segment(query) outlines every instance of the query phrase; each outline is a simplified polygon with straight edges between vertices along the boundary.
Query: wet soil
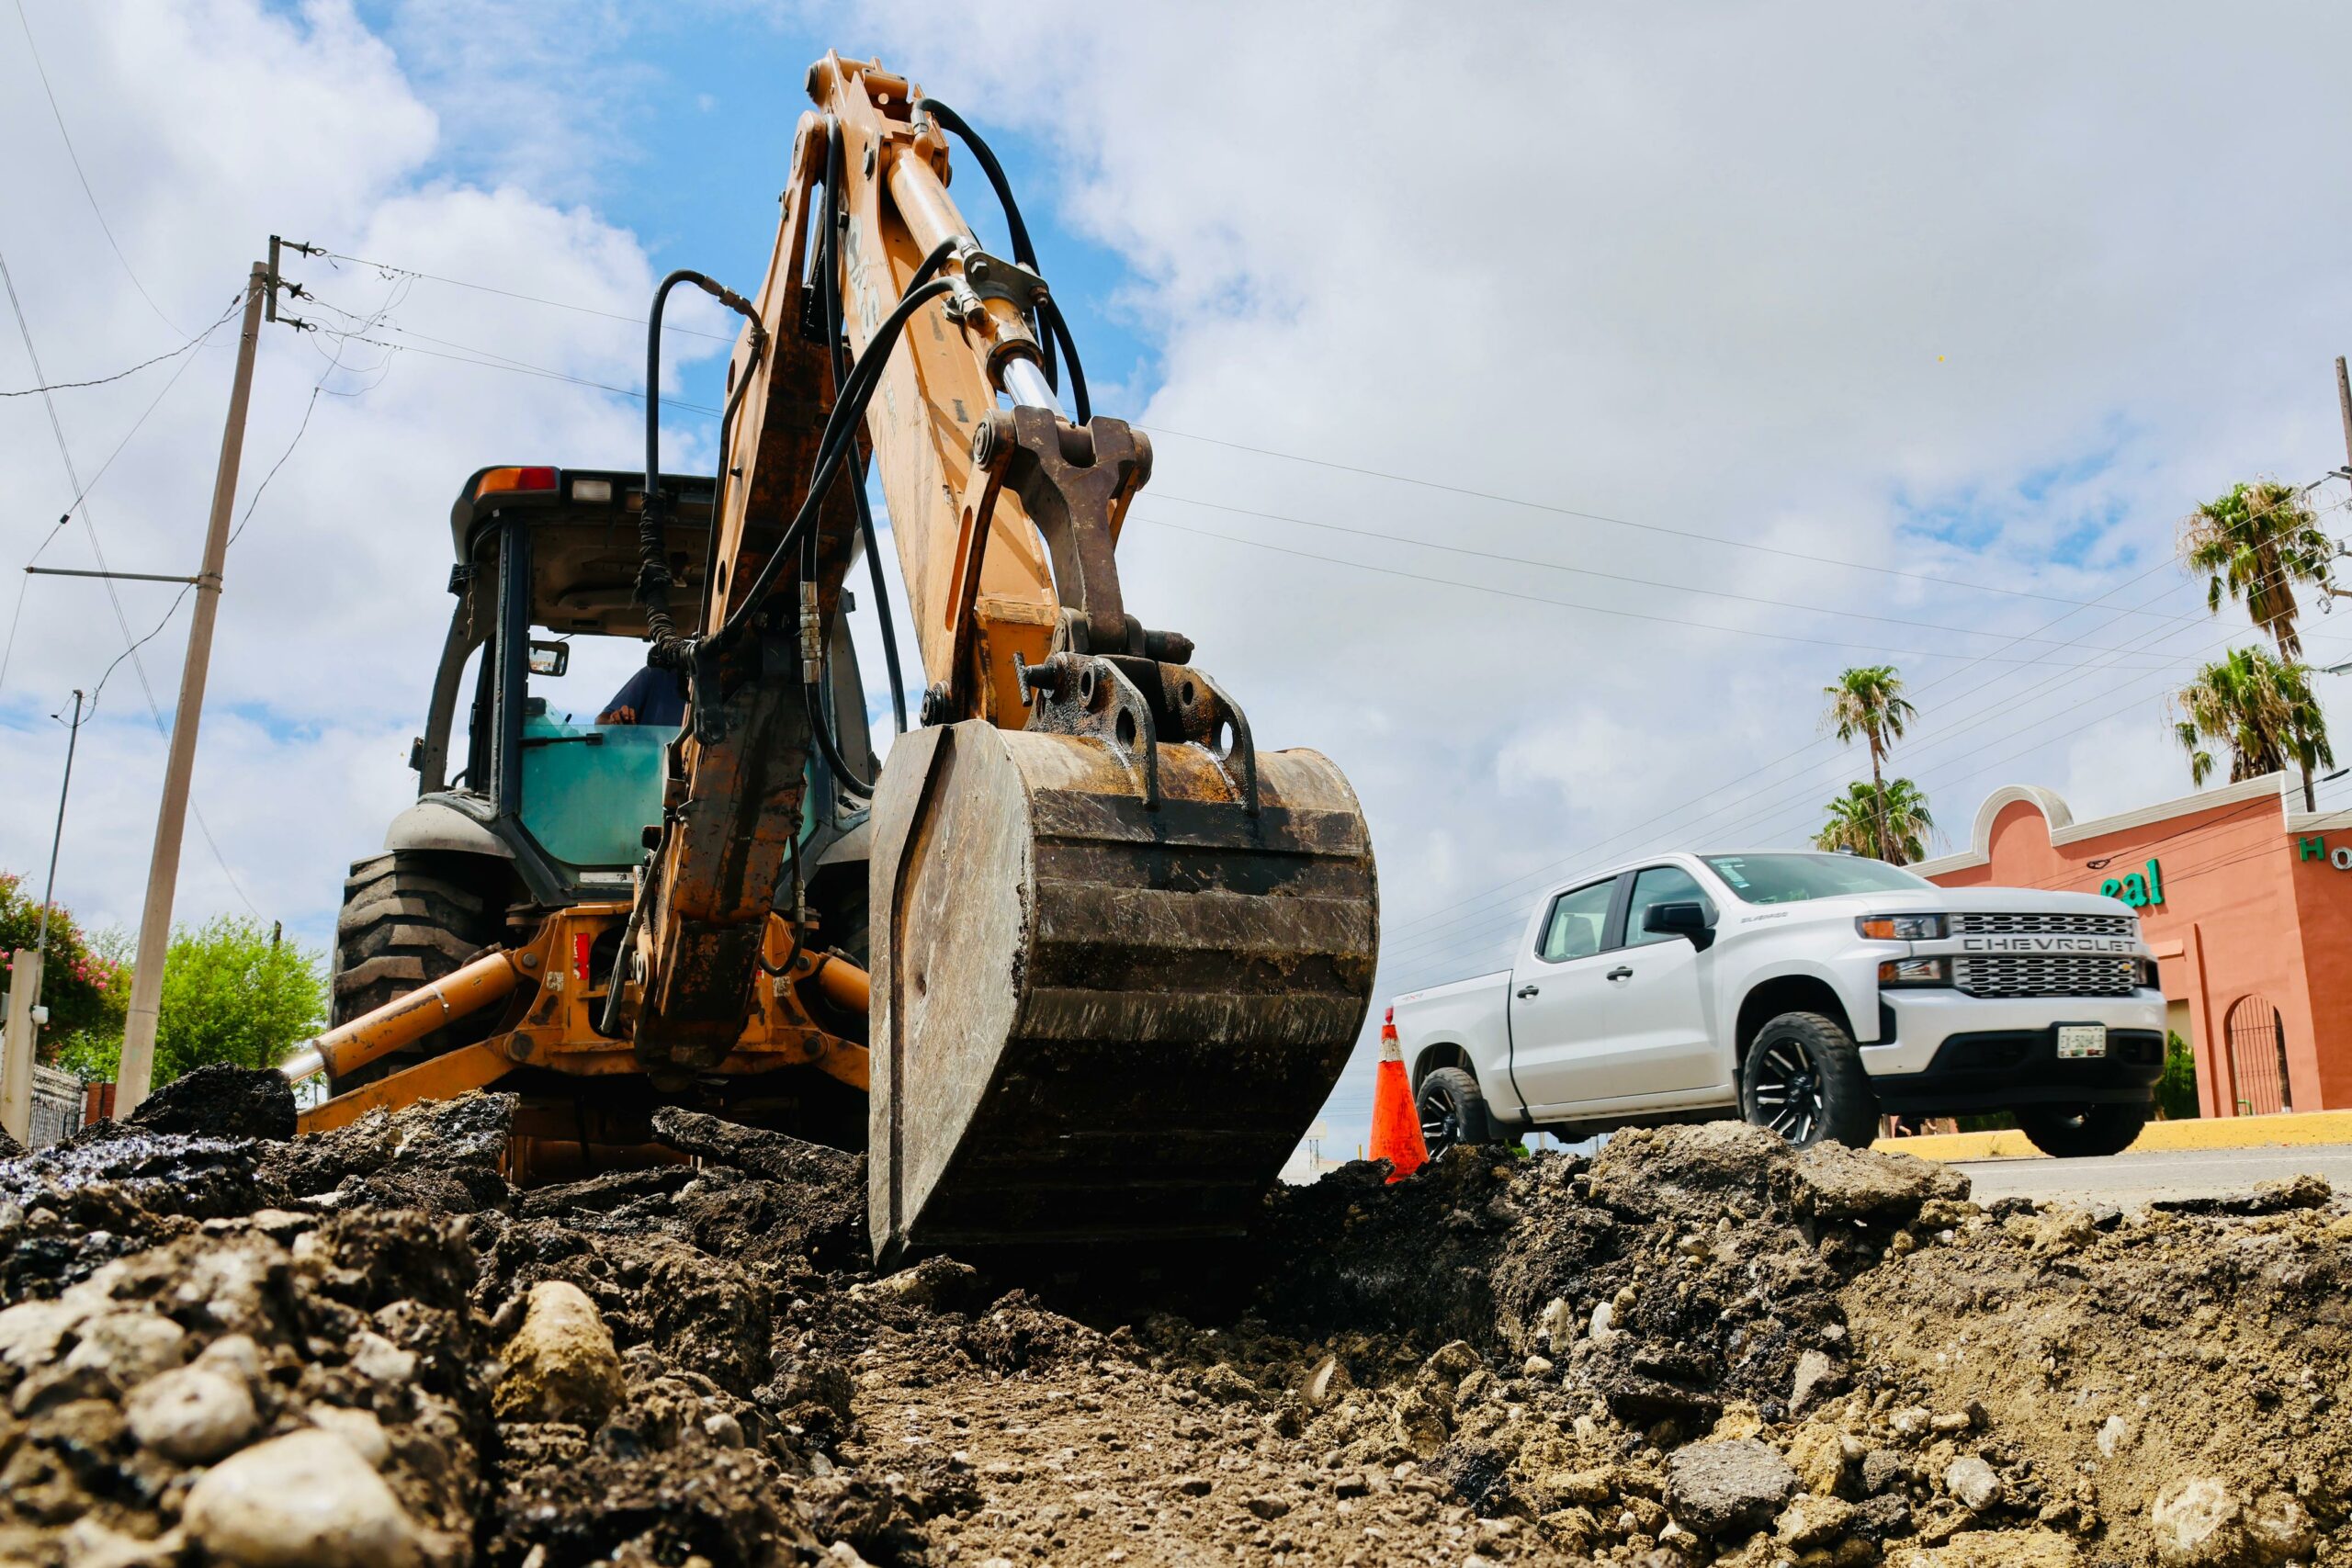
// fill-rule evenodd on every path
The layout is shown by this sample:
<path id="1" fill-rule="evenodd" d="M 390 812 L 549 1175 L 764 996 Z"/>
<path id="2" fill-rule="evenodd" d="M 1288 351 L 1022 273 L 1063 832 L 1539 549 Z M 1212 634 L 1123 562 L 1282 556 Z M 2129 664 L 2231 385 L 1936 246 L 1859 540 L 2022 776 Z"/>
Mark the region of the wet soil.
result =
<path id="1" fill-rule="evenodd" d="M 981 1269 L 943 1258 L 878 1279 L 867 1265 L 862 1158 L 677 1111 L 661 1114 L 661 1136 L 695 1162 L 517 1192 L 499 1174 L 512 1101 L 483 1094 L 285 1142 L 259 1077 L 197 1085 L 181 1108 L 0 1165 L 0 1562 L 196 1564 L 236 1558 L 186 1506 L 192 1485 L 229 1452 L 311 1427 L 347 1437 L 397 1498 L 408 1562 L 558 1565 L 1618 1562 L 1647 1568 L 1962 1568 L 2135 1562 L 2233 1568 L 2344 1560 L 2352 1528 L 2352 1213 L 2320 1182 L 2146 1213 L 1968 1201 L 1964 1178 L 1910 1158 L 1786 1145 L 1736 1124 L 1624 1134 L 1595 1160 L 1458 1150 L 1401 1183 L 1369 1164 L 1271 1195 L 1253 1241 L 1152 1274 L 1135 1260 L 1071 1255 Z M 609 1410 L 574 1422 L 494 1414 L 532 1286 L 575 1285 L 603 1319 L 622 1390 Z M 152 1382 L 176 1369 L 231 1366 L 246 1383 L 254 1417 L 222 1453 L 156 1435 Z"/>

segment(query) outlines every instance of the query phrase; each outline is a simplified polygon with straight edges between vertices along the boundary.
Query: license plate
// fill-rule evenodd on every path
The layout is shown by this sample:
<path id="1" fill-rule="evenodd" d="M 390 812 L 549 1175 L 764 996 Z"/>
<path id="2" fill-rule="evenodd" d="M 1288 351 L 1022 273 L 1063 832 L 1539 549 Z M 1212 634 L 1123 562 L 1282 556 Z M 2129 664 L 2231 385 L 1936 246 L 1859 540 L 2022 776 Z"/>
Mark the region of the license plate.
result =
<path id="1" fill-rule="evenodd" d="M 2057 1025 L 2056 1055 L 2060 1059 L 2103 1058 L 2107 1052 L 2107 1027 L 2101 1024 Z"/>

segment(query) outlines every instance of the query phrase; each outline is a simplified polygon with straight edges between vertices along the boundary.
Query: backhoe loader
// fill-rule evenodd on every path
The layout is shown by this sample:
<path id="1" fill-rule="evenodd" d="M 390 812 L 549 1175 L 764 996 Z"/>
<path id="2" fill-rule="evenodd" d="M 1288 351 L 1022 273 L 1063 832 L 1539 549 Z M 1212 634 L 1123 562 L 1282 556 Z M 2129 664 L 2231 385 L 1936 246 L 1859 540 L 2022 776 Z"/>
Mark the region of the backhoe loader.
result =
<path id="1" fill-rule="evenodd" d="M 1261 750 L 1245 715 L 1176 633 L 1130 614 L 1114 553 L 1125 512 L 1152 469 L 1147 435 L 1091 408 L 1079 355 L 996 159 L 959 117 L 881 65 L 829 55 L 810 69 L 767 276 L 749 298 L 694 272 L 663 280 L 649 321 L 647 460 L 642 474 L 516 465 L 475 474 L 453 511 L 458 604 L 414 765 L 421 795 L 350 880 L 337 939 L 333 1027 L 285 1066 L 328 1081 L 306 1129 L 494 1083 L 524 1096 L 515 1157 L 525 1176 L 585 1158 L 652 1157 L 650 1111 L 676 1103 L 867 1149 L 876 1259 L 943 1249 L 1220 1237 L 1239 1232 L 1338 1077 L 1368 1009 L 1378 924 L 1373 852 L 1360 807 L 1340 771 L 1317 752 Z M 659 459 L 662 315 L 673 289 L 699 287 L 740 314 L 714 479 L 663 475 Z M 859 558 L 889 631 L 867 481 L 879 483 L 912 616 L 919 692 L 886 637 L 901 729 L 877 768 L 845 614 Z M 551 684 L 594 638 L 642 638 L 650 685 L 684 698 L 676 724 L 629 723 Z M 984 249 L 948 192 L 955 140 L 992 186 L 1010 254 Z M 459 702 L 469 701 L 463 768 L 449 773 Z"/>

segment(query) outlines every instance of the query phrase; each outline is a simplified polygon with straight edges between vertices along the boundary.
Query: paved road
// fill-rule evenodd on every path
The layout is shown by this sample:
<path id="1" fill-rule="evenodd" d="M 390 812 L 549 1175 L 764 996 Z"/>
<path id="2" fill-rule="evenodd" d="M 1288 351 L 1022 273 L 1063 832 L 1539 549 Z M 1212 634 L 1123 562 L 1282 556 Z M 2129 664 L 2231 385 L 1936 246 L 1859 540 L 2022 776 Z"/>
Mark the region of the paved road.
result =
<path id="1" fill-rule="evenodd" d="M 2309 1172 L 2327 1177 L 2340 1193 L 2352 1193 L 2352 1144 L 2301 1146 L 2130 1154 L 2094 1159 L 2009 1158 L 1957 1163 L 1955 1168 L 1971 1177 L 1978 1202 L 2007 1195 L 2078 1199 L 2130 1206 L 2155 1200 L 2226 1195 L 2248 1190 L 2256 1184 Z"/>

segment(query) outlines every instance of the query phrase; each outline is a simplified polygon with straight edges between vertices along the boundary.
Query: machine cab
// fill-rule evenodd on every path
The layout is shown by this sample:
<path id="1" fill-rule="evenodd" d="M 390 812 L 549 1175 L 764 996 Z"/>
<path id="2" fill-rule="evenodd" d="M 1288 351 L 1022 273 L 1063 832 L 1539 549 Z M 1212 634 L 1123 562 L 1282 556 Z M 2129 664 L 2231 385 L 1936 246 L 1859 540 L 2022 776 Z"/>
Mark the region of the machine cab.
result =
<path id="1" fill-rule="evenodd" d="M 635 602 L 642 474 L 528 466 L 484 468 L 466 482 L 450 514 L 457 561 L 448 584 L 457 600 L 422 735 L 409 759 L 419 776 L 419 803 L 395 822 L 387 848 L 473 849 L 511 862 L 515 898 L 537 906 L 627 897 L 650 829 L 661 821 L 671 752 L 685 705 L 682 678 L 645 667 L 645 613 Z M 673 474 L 662 481 L 672 504 L 665 542 L 681 623 L 694 624 L 707 579 L 712 541 L 712 479 Z M 875 765 L 855 656 L 844 616 L 836 618 L 825 692 L 840 744 L 870 771 Z M 845 837 L 865 818 L 865 801 L 839 791 L 813 755 L 803 841 L 814 852 Z M 628 714 L 615 707 L 633 681 Z"/>

